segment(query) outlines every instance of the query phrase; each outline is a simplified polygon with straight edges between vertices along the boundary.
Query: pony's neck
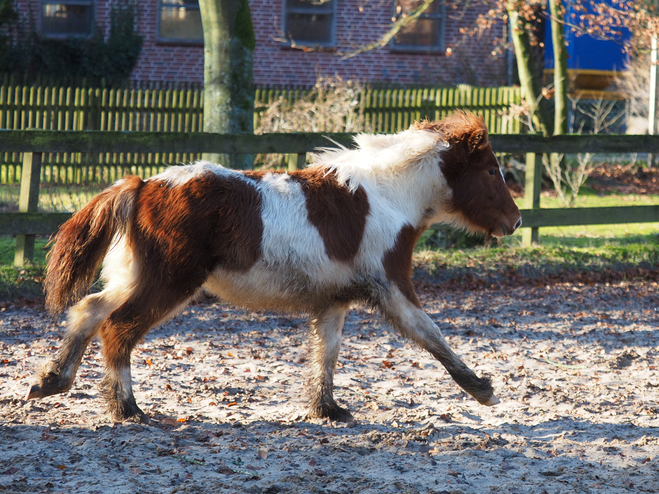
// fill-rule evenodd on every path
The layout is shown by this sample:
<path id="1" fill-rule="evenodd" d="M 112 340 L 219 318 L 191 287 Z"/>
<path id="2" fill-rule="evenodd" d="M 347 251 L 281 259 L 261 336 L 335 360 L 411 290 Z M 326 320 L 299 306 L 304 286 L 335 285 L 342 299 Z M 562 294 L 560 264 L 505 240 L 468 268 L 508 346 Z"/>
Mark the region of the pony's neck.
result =
<path id="1" fill-rule="evenodd" d="M 379 194 L 392 208 L 402 213 L 408 223 L 418 229 L 425 229 L 435 222 L 450 221 L 449 213 L 446 209 L 451 197 L 451 191 L 440 169 L 436 158 L 427 157 L 427 161 L 399 170 L 395 177 L 389 177 L 385 180 L 379 180 L 376 174 L 373 178 Z"/>

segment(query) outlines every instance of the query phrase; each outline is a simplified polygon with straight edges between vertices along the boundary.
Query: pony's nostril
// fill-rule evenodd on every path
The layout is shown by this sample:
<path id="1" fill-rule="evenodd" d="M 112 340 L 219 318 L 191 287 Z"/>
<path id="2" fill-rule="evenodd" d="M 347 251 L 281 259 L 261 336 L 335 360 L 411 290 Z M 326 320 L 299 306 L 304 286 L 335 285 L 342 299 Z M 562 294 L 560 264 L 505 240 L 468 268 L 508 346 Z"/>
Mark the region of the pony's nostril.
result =
<path id="1" fill-rule="evenodd" d="M 522 226 L 522 218 L 520 217 L 514 226 L 514 228 L 512 229 L 516 230 Z"/>

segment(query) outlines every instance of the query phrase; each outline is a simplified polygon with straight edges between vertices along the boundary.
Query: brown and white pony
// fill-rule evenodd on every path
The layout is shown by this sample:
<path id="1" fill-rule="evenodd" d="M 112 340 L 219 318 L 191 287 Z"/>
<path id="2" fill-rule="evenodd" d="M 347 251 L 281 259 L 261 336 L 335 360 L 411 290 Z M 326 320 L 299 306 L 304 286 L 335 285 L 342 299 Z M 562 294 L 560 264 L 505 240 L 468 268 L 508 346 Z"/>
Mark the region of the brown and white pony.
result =
<path id="1" fill-rule="evenodd" d="M 419 235 L 432 223 L 445 222 L 499 237 L 513 232 L 521 225 L 521 216 L 506 187 L 482 118 L 461 111 L 440 122 L 421 122 L 396 135 L 361 135 L 356 137 L 357 149 L 326 149 L 315 156 L 314 164 L 299 172 L 240 172 L 205 162 L 172 168 L 145 181 L 133 175 L 105 190 L 61 227 L 49 258 L 45 284 L 48 308 L 57 313 L 85 295 L 102 264 L 103 291 L 86 296 L 68 311 L 68 331 L 56 356 L 41 369 L 37 383 L 30 388 L 26 399 L 43 397 L 70 390 L 87 345 L 94 336 L 100 335 L 107 371 L 101 386 L 114 420 L 149 420 L 137 405 L 131 390 L 131 350 L 153 327 L 177 313 L 203 288 L 216 294 L 223 300 L 247 308 L 303 312 L 310 314 L 313 360 L 310 416 L 350 421 L 350 412 L 338 406 L 333 397 L 333 379 L 345 316 L 352 302 L 364 302 L 378 308 L 389 323 L 438 359 L 461 387 L 483 405 L 498 404 L 489 379 L 477 377 L 449 347 L 438 328 L 422 309 L 411 280 L 412 252 Z"/>

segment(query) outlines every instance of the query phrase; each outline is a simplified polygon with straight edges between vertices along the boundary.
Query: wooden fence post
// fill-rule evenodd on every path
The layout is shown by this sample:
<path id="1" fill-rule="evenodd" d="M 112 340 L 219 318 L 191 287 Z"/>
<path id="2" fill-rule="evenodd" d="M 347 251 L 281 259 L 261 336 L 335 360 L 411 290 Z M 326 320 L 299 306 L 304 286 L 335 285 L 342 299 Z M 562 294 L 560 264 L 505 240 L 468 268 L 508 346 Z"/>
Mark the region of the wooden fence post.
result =
<path id="1" fill-rule="evenodd" d="M 542 180 L 542 154 L 526 153 L 526 160 L 525 185 L 524 205 L 525 209 L 540 209 L 540 196 Z M 522 246 L 527 247 L 538 242 L 539 238 L 539 228 L 525 228 L 522 232 Z"/>
<path id="2" fill-rule="evenodd" d="M 20 195 L 19 202 L 19 212 L 37 212 L 38 207 L 41 165 L 42 157 L 42 153 L 23 153 Z M 16 266 L 23 266 L 26 260 L 32 261 L 34 255 L 35 235 L 16 235 L 16 246 L 14 264 Z"/>
<path id="3" fill-rule="evenodd" d="M 288 159 L 288 170 L 289 172 L 298 170 L 303 169 L 306 165 L 306 153 L 300 153 L 298 154 L 289 154 Z"/>

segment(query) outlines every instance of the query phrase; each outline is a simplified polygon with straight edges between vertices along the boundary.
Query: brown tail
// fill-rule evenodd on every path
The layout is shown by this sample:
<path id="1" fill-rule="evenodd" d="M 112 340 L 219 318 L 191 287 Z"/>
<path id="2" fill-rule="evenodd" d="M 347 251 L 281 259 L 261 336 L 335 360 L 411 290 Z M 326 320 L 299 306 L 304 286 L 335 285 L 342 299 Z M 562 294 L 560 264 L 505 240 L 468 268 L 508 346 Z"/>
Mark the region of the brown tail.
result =
<path id="1" fill-rule="evenodd" d="M 137 194 L 143 183 L 139 177 L 131 176 L 121 181 L 98 195 L 85 207 L 79 211 L 60 228 L 54 240 L 55 244 L 49 254 L 45 282 L 46 304 L 51 312 L 61 312 L 70 304 L 80 299 L 91 286 L 115 235 L 125 233 L 131 220 Z"/>

